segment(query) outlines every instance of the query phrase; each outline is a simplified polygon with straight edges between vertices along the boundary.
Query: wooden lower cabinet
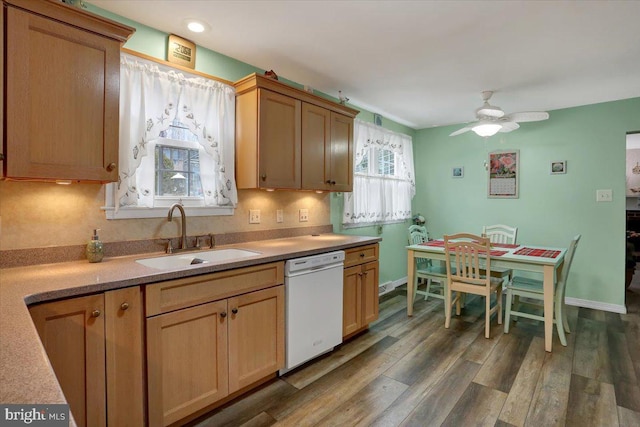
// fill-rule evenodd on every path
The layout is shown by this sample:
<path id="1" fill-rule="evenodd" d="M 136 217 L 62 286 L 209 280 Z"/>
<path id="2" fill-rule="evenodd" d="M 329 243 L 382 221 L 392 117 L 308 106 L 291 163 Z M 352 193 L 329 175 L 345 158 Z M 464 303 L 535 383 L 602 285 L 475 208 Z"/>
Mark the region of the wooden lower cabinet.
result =
<path id="1" fill-rule="evenodd" d="M 378 244 L 345 250 L 345 265 L 343 283 L 343 337 L 347 337 L 366 328 L 368 324 L 378 319 L 379 309 L 378 297 L 379 277 Z"/>
<path id="2" fill-rule="evenodd" d="M 284 286 L 278 286 L 147 318 L 147 350 L 149 425 L 154 426 L 166 426 L 177 422 L 209 406 L 231 394 L 277 371 L 284 366 Z"/>
<path id="3" fill-rule="evenodd" d="M 140 287 L 133 287 L 110 291 L 105 293 L 40 304 L 30 307 L 30 313 L 74 418 L 78 426 L 145 426 L 144 413 L 142 299 Z"/>

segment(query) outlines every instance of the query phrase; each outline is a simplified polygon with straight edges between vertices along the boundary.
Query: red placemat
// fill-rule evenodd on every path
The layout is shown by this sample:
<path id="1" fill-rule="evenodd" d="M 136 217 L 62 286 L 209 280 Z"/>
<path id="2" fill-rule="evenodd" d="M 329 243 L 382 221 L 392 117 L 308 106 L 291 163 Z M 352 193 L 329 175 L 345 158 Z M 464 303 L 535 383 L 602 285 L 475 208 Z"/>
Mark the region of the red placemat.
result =
<path id="1" fill-rule="evenodd" d="M 432 240 L 434 241 L 430 241 L 423 243 L 419 244 L 425 246 L 440 247 L 444 247 L 444 241 L 442 240 Z"/>
<path id="2" fill-rule="evenodd" d="M 444 241 L 442 240 L 435 240 L 419 244 L 423 246 L 440 247 L 444 247 Z M 501 256 L 509 252 L 507 251 L 495 250 L 491 250 L 490 253 L 491 256 Z"/>
<path id="3" fill-rule="evenodd" d="M 558 250 L 552 250 L 532 248 L 525 247 L 513 253 L 515 255 L 519 255 L 539 257 L 555 258 L 562 252 Z"/>
<path id="4" fill-rule="evenodd" d="M 495 243 L 491 243 L 491 247 L 503 248 L 512 249 L 520 247 L 521 246 L 517 244 L 513 244 Z"/>

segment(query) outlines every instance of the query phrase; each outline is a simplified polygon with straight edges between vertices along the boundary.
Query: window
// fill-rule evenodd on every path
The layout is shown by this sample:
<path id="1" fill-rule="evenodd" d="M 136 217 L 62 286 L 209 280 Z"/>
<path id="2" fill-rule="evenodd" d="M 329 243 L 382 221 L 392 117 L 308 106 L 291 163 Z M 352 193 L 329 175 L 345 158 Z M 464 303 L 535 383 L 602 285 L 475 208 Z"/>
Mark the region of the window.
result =
<path id="1" fill-rule="evenodd" d="M 199 153 L 196 149 L 191 149 L 160 145 L 156 145 L 155 153 L 156 165 L 156 178 L 155 183 L 156 193 L 156 197 L 166 196 L 171 197 L 203 197 L 202 186 L 200 176 L 200 170 Z"/>
<path id="2" fill-rule="evenodd" d="M 121 53 L 119 182 L 107 186 L 105 208 L 108 219 L 156 217 L 167 216 L 166 208 L 175 202 L 182 203 L 190 216 L 218 215 L 232 215 L 237 201 L 234 160 L 235 140 L 235 89 L 231 86 L 214 80 L 182 73 L 168 66 Z"/>
<path id="3" fill-rule="evenodd" d="M 343 224 L 347 226 L 363 226 L 399 222 L 411 217 L 411 200 L 415 193 L 414 170 L 411 138 L 356 119 L 354 137 L 355 144 L 354 169 L 354 187 L 352 193 L 345 193 Z"/>

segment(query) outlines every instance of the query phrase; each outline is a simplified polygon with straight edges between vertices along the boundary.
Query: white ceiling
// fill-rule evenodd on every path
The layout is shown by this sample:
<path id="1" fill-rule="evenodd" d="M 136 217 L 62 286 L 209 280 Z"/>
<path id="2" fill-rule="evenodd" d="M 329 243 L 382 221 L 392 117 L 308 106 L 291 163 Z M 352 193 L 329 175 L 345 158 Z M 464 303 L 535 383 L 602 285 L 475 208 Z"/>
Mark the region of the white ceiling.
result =
<path id="1" fill-rule="evenodd" d="M 92 4 L 164 32 L 177 34 L 205 47 L 266 70 L 272 69 L 280 76 L 337 97 L 339 89 L 355 105 L 416 129 L 472 121 L 475 109 L 482 104 L 480 91 L 495 90 L 491 103 L 502 107 L 505 112 L 551 110 L 640 96 L 640 1 L 271 1 L 213 1 L 87 0 Z M 185 18 L 198 18 L 207 22 L 212 28 L 203 34 L 191 34 L 184 25 Z"/>

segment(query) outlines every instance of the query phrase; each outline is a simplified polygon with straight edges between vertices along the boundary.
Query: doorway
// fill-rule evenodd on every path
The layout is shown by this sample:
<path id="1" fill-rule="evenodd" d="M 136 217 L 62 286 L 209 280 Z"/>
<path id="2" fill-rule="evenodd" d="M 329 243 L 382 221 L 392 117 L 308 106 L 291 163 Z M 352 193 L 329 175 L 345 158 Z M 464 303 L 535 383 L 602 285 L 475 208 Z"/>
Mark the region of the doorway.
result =
<path id="1" fill-rule="evenodd" d="M 640 131 L 628 133 L 626 137 L 626 246 L 625 273 L 625 301 L 628 312 L 640 313 L 640 210 Z"/>

